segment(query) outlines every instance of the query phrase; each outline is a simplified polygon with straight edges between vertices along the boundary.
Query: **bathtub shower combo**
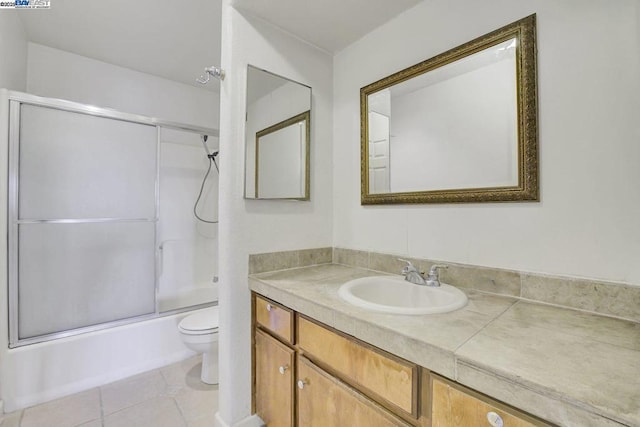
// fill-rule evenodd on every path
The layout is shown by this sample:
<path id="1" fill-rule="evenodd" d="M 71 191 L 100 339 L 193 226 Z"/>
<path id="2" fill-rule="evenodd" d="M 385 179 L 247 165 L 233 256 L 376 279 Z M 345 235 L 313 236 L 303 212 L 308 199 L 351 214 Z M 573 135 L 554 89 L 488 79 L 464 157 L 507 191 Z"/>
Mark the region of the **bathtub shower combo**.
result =
<path id="1" fill-rule="evenodd" d="M 211 170 L 216 168 L 218 130 L 160 120 L 72 102 L 4 91 L 3 100 L 8 102 L 9 151 L 8 174 L 8 256 L 9 348 L 29 354 L 26 349 L 83 333 L 101 333 L 114 327 L 174 316 L 174 334 L 180 318 L 178 313 L 214 305 L 217 301 L 217 174 Z M 158 349 L 166 344 L 167 338 L 158 338 Z"/>

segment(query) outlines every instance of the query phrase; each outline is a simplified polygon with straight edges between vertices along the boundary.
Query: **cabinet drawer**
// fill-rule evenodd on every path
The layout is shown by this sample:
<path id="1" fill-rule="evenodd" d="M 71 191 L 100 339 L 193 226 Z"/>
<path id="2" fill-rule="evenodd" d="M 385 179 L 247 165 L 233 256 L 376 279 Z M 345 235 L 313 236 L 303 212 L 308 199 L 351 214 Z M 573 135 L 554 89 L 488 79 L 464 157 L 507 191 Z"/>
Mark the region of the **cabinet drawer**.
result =
<path id="1" fill-rule="evenodd" d="M 432 427 L 456 427 L 501 425 L 505 427 L 550 427 L 551 425 L 520 411 L 445 379 L 432 376 Z M 494 420 L 498 417 L 502 420 L 502 424 L 498 421 L 490 422 L 488 418 L 489 412 Z"/>
<path id="2" fill-rule="evenodd" d="M 332 331 L 305 318 L 298 316 L 298 345 L 305 355 L 321 366 L 326 367 L 350 384 L 379 401 L 384 402 L 414 418 L 418 417 L 417 402 L 418 370 L 417 366 L 392 355 L 383 352 L 370 346 Z"/>
<path id="3" fill-rule="evenodd" d="M 262 331 L 255 330 L 255 351 L 256 355 L 255 366 L 255 394 L 254 399 L 256 412 L 267 425 L 275 427 L 285 427 L 294 425 L 294 368 L 295 352 L 274 338 Z"/>
<path id="4" fill-rule="evenodd" d="M 410 427 L 411 425 L 394 416 L 384 409 L 356 391 L 328 374 L 303 357 L 298 357 L 298 421 L 297 425 L 302 426 L 374 426 L 378 427 L 395 426 L 403 426 Z"/>
<path id="5" fill-rule="evenodd" d="M 278 304 L 256 295 L 255 302 L 255 320 L 258 325 L 281 338 L 288 343 L 293 344 L 293 322 L 294 318 L 293 311 Z"/>

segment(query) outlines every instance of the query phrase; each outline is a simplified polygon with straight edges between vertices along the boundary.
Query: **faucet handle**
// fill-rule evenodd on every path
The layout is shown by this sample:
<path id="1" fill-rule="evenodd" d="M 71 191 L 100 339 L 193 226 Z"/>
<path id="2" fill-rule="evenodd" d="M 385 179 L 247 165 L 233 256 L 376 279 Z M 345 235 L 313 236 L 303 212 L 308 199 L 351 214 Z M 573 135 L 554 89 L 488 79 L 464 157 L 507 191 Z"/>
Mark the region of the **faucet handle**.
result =
<path id="1" fill-rule="evenodd" d="M 438 277 L 439 269 L 446 269 L 450 266 L 443 264 L 435 264 L 430 268 L 429 272 L 429 276 L 433 276 Z"/>
<path id="2" fill-rule="evenodd" d="M 399 259 L 396 260 L 404 262 L 408 265 L 405 265 L 402 269 L 401 274 L 406 275 L 410 272 L 414 271 L 418 271 L 417 270 L 413 264 L 409 261 L 404 259 L 397 258 Z"/>
<path id="3" fill-rule="evenodd" d="M 440 281 L 439 280 L 439 269 L 444 269 L 448 268 L 448 266 L 443 264 L 435 264 L 430 268 L 429 273 L 426 279 L 426 282 L 427 286 L 431 286 L 440 287 L 441 285 Z"/>

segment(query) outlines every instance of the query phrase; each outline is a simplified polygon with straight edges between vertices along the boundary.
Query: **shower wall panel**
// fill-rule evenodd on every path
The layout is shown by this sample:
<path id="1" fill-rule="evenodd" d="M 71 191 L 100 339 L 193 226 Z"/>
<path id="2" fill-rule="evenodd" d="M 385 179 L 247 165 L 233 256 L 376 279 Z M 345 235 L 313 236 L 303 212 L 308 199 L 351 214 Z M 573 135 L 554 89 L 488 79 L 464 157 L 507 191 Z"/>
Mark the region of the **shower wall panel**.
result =
<path id="1" fill-rule="evenodd" d="M 204 179 L 209 163 L 206 153 L 219 150 L 216 136 L 209 136 L 206 142 L 207 148 L 206 152 L 199 133 L 173 130 L 162 128 L 160 135 L 160 184 L 158 236 L 160 251 L 160 264 L 158 282 L 158 308 L 160 312 L 182 309 L 191 306 L 211 303 L 217 300 L 217 284 L 212 281 L 217 274 L 217 235 L 218 225 L 198 221 L 194 215 L 194 204 L 202 187 L 202 195 L 196 211 L 203 218 L 210 221 L 217 219 L 218 174 L 213 164 L 208 177 Z"/>

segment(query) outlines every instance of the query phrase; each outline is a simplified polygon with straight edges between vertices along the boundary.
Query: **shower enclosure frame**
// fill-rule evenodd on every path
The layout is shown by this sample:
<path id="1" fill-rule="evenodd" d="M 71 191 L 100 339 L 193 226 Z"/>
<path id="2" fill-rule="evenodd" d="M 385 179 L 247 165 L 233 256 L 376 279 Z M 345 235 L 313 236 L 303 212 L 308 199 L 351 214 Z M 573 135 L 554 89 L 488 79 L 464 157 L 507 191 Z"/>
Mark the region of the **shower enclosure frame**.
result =
<path id="1" fill-rule="evenodd" d="M 60 99 L 49 98 L 13 91 L 6 91 L 9 106 L 8 183 L 8 293 L 9 349 L 90 332 L 98 331 L 150 319 L 162 317 L 215 305 L 215 301 L 163 312 L 159 311 L 158 293 L 159 289 L 159 279 L 158 268 L 161 251 L 158 245 L 158 235 L 159 213 L 161 128 L 198 133 L 218 137 L 220 132 L 215 129 L 154 118 Z M 20 105 L 30 105 L 115 120 L 156 127 L 155 211 L 153 218 L 92 218 L 20 220 L 18 211 L 19 203 L 20 122 Z M 111 223 L 117 222 L 154 222 L 155 265 L 154 278 L 154 312 L 147 314 L 31 337 L 20 339 L 18 327 L 19 280 L 18 275 L 19 257 L 18 224 L 46 223 L 50 224 Z"/>

